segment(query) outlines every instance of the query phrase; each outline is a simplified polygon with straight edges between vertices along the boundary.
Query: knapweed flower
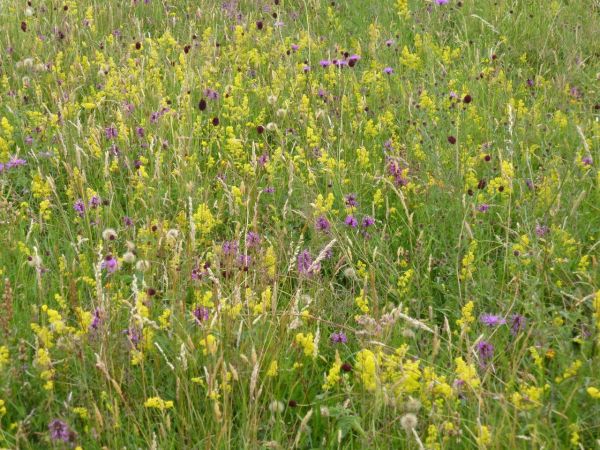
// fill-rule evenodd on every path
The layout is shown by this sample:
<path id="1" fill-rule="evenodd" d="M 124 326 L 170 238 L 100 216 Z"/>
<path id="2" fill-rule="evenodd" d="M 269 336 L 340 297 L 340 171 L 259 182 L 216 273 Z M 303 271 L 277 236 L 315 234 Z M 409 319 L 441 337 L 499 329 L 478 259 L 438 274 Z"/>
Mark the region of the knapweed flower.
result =
<path id="1" fill-rule="evenodd" d="M 344 332 L 339 331 L 341 332 L 334 332 L 330 337 L 332 343 L 339 343 L 343 344 L 347 343 L 347 337 Z"/>
<path id="2" fill-rule="evenodd" d="M 361 58 L 361 56 L 359 55 L 353 54 L 355 55 L 351 55 L 348 59 L 348 64 L 350 67 L 354 67 L 356 64 Z"/>
<path id="3" fill-rule="evenodd" d="M 109 273 L 113 273 L 117 270 L 118 266 L 118 262 L 116 258 L 115 258 L 111 255 L 107 255 L 101 264 L 101 268 Z"/>
<path id="4" fill-rule="evenodd" d="M 488 211 L 489 209 L 489 205 L 484 203 L 477 206 L 477 210 L 482 213 L 484 213 Z"/>
<path id="5" fill-rule="evenodd" d="M 383 70 L 384 73 L 388 75 L 389 75 L 393 74 L 394 70 L 392 67 L 385 67 Z"/>
<path id="6" fill-rule="evenodd" d="M 436 3 L 439 5 L 444 5 L 449 3 L 449 0 L 436 0 Z"/>
<path id="7" fill-rule="evenodd" d="M 331 65 L 332 64 L 330 60 L 321 60 L 319 63 L 321 67 L 325 68 Z"/>
<path id="8" fill-rule="evenodd" d="M 502 325 L 506 323 L 506 320 L 500 316 L 498 315 L 485 313 L 481 315 L 479 319 L 481 323 L 487 326 L 492 327 L 496 327 Z"/>

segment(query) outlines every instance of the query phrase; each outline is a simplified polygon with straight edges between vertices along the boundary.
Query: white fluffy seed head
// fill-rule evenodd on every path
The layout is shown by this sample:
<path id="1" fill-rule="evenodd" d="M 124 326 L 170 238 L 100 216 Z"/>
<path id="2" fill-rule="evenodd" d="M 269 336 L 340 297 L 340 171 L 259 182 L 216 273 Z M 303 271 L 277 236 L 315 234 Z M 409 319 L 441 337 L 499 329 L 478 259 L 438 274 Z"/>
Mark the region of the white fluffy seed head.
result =
<path id="1" fill-rule="evenodd" d="M 150 263 L 146 260 L 139 260 L 136 264 L 136 270 L 143 272 L 147 271 L 150 267 Z"/>
<path id="2" fill-rule="evenodd" d="M 282 401 L 275 400 L 271 402 L 269 406 L 269 410 L 274 413 L 280 413 L 284 411 L 285 406 Z"/>
<path id="3" fill-rule="evenodd" d="M 128 264 L 132 264 L 135 262 L 136 258 L 134 253 L 130 251 L 128 251 L 124 253 L 122 257 L 123 261 Z"/>
<path id="4" fill-rule="evenodd" d="M 404 406 L 406 411 L 411 413 L 415 413 L 419 411 L 421 407 L 421 402 L 417 399 L 415 399 L 411 397 L 406 402 Z"/>
<path id="5" fill-rule="evenodd" d="M 410 432 L 417 426 L 418 420 L 416 415 L 412 413 L 408 413 L 402 416 L 400 421 L 401 425 L 405 431 Z"/>

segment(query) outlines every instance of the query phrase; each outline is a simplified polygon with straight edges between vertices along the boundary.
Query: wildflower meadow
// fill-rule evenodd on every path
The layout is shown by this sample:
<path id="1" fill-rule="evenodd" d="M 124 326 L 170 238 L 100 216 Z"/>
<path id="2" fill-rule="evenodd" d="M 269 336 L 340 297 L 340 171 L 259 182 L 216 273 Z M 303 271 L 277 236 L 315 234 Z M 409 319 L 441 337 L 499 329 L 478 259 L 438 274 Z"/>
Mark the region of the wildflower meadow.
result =
<path id="1" fill-rule="evenodd" d="M 600 449 L 600 1 L 585 0 L 0 0 L 0 449 Z"/>

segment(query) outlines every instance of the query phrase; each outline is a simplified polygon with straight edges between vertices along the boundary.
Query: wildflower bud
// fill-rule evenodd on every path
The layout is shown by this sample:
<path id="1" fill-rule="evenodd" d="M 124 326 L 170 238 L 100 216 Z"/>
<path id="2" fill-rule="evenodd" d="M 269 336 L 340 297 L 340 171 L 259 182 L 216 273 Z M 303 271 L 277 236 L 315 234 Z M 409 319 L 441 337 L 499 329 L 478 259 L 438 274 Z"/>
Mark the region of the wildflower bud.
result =
<path id="1" fill-rule="evenodd" d="M 417 426 L 418 420 L 416 415 L 412 413 L 407 413 L 401 417 L 400 423 L 406 432 L 411 432 Z"/>
<path id="2" fill-rule="evenodd" d="M 117 234 L 115 230 L 110 228 L 109 229 L 105 229 L 102 233 L 102 236 L 104 240 L 108 240 L 112 241 L 116 239 L 117 238 Z"/>
<path id="3" fill-rule="evenodd" d="M 135 262 L 136 258 L 134 253 L 130 251 L 127 251 L 127 252 L 123 254 L 122 258 L 124 262 L 128 264 L 132 264 Z"/>
<path id="4" fill-rule="evenodd" d="M 269 410 L 273 413 L 280 413 L 284 411 L 285 407 L 284 403 L 280 401 L 275 400 L 271 402 L 269 406 Z"/>
<path id="5" fill-rule="evenodd" d="M 139 272 L 144 272 L 150 268 L 150 263 L 146 260 L 139 260 L 136 264 L 136 270 L 141 271 Z"/>

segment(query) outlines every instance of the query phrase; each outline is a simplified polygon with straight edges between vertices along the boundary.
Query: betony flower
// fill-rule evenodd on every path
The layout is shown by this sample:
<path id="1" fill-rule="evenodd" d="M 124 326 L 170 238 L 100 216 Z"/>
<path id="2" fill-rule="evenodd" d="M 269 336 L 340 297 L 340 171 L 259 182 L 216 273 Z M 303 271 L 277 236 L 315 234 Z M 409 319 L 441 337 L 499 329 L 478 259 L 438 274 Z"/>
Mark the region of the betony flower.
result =
<path id="1" fill-rule="evenodd" d="M 333 344 L 334 343 L 339 343 L 343 344 L 347 343 L 347 337 L 344 332 L 339 331 L 341 332 L 333 332 L 330 338 Z"/>
<path id="2" fill-rule="evenodd" d="M 357 227 L 358 223 L 357 219 L 353 216 L 352 215 L 348 215 L 345 220 L 344 223 L 349 226 L 353 228 Z"/>

